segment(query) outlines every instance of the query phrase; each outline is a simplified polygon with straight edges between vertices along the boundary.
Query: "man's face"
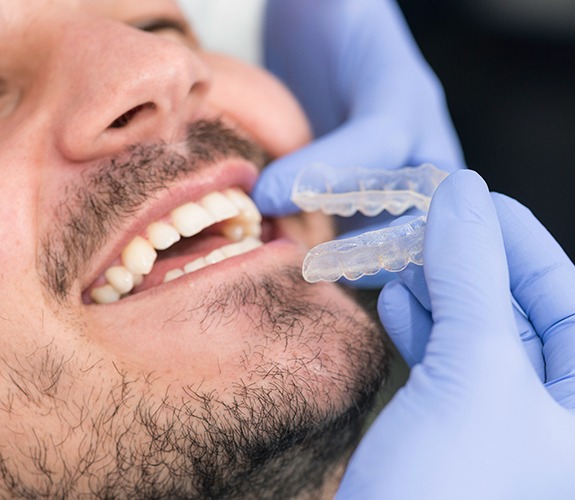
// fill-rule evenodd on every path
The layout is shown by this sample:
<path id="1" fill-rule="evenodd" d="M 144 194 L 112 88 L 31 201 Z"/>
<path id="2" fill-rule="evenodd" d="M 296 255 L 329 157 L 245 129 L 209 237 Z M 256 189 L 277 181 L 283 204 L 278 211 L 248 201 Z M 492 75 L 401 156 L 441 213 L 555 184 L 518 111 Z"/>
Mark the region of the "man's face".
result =
<path id="1" fill-rule="evenodd" d="M 306 248 L 331 236 L 324 218 L 304 216 L 262 222 L 247 196 L 267 158 L 279 157 L 305 144 L 311 136 L 304 115 L 289 93 L 265 72 L 224 57 L 202 52 L 174 3 L 168 0 L 0 0 L 0 237 L 0 493 L 21 495 L 138 497 L 194 496 L 287 496 L 323 487 L 327 492 L 357 435 L 362 415 L 380 381 L 384 358 L 380 334 L 365 314 L 337 285 L 307 285 L 298 274 Z"/>

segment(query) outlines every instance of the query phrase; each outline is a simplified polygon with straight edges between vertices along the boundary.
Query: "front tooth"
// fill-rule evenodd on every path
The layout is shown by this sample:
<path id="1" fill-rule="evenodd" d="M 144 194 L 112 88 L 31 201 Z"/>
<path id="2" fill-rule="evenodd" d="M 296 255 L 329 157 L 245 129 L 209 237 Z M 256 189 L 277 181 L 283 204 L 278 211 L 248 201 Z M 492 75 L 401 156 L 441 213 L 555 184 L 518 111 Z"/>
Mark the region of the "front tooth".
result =
<path id="1" fill-rule="evenodd" d="M 184 266 L 184 270 L 186 274 L 199 270 L 207 266 L 208 264 L 204 258 L 199 258 L 192 262 L 191 262 Z"/>
<path id="2" fill-rule="evenodd" d="M 206 262 L 208 265 L 215 264 L 222 261 L 226 259 L 226 255 L 219 249 L 216 249 L 206 256 L 204 258 Z"/>
<path id="3" fill-rule="evenodd" d="M 228 258 L 240 255 L 248 252 L 262 245 L 262 242 L 256 239 L 257 238 L 248 237 L 241 241 L 242 242 L 232 244 L 225 246 L 220 249 L 225 255 L 227 259 Z"/>
<path id="4" fill-rule="evenodd" d="M 121 259 L 123 264 L 131 273 L 139 275 L 146 275 L 150 273 L 157 257 L 157 253 L 148 241 L 138 235 L 132 241 L 122 252 Z"/>
<path id="5" fill-rule="evenodd" d="M 185 237 L 190 237 L 196 235 L 204 229 L 214 224 L 216 221 L 213 216 L 200 206 L 194 203 L 187 203 L 171 212 L 172 223 L 179 233 Z"/>
<path id="6" fill-rule="evenodd" d="M 219 192 L 213 192 L 203 197 L 199 202 L 200 205 L 213 216 L 217 223 L 237 216 L 240 213 L 238 208 L 226 196 Z"/>
<path id="7" fill-rule="evenodd" d="M 93 288 L 90 294 L 93 301 L 98 304 L 108 304 L 116 302 L 120 300 L 120 294 L 112 285 L 108 284 L 103 286 Z"/>
<path id="8" fill-rule="evenodd" d="M 180 240 L 181 236 L 177 229 L 170 225 L 162 222 L 156 222 L 147 227 L 147 232 L 148 240 L 156 250 L 164 250 L 172 246 L 172 245 Z"/>
<path id="9" fill-rule="evenodd" d="M 114 266 L 105 271 L 105 277 L 109 284 L 113 286 L 115 290 L 119 292 L 119 294 L 125 294 L 131 291 L 134 287 L 134 275 L 127 269 L 123 266 Z"/>
<path id="10" fill-rule="evenodd" d="M 164 280 L 164 284 L 165 283 L 172 281 L 181 277 L 185 274 L 183 270 L 179 269 L 175 269 L 166 273 Z"/>
<path id="11" fill-rule="evenodd" d="M 247 219 L 253 222 L 261 222 L 262 218 L 261 214 L 252 199 L 242 191 L 234 188 L 231 188 L 225 191 L 226 196 L 233 202 L 240 211 L 242 219 Z"/>
<path id="12" fill-rule="evenodd" d="M 242 191 L 234 188 L 232 188 L 225 191 L 226 196 L 236 205 L 240 211 L 240 215 L 235 220 L 235 222 L 242 225 L 243 235 L 259 238 L 261 237 L 261 225 L 262 217 L 253 200 Z"/>
<path id="13" fill-rule="evenodd" d="M 249 251 L 253 250 L 262 246 L 264 244 L 259 239 L 251 237 L 247 237 L 240 243 L 243 247 L 244 254 L 245 253 Z"/>
<path id="14" fill-rule="evenodd" d="M 238 243 L 227 245 L 221 248 L 221 250 L 226 256 L 228 258 L 234 257 L 240 255 L 244 252 L 242 242 Z"/>

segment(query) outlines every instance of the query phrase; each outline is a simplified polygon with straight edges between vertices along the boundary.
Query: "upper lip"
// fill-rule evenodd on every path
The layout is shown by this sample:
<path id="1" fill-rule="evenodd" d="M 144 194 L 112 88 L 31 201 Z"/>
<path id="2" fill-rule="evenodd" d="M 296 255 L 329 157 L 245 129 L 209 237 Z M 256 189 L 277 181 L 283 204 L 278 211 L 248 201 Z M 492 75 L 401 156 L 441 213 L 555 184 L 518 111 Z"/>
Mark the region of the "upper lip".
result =
<path id="1" fill-rule="evenodd" d="M 249 194 L 257 178 L 258 170 L 256 166 L 244 159 L 228 158 L 188 176 L 185 180 L 181 180 L 163 191 L 152 196 L 142 207 L 136 216 L 129 221 L 125 228 L 115 234 L 111 234 L 94 257 L 90 266 L 81 281 L 81 289 L 85 290 L 110 264 L 121 252 L 124 247 L 137 235 L 143 232 L 149 224 L 161 218 L 177 207 L 187 202 L 196 201 L 208 193 L 232 187 L 238 187 Z"/>

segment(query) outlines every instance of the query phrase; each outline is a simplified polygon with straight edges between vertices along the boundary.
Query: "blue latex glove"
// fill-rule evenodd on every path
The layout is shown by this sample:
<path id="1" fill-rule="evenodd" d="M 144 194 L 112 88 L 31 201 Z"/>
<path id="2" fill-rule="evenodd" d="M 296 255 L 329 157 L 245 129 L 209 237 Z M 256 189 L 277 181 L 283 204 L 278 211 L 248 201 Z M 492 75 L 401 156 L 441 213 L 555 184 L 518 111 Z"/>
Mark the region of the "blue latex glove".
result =
<path id="1" fill-rule="evenodd" d="M 310 146 L 275 162 L 262 175 L 252 194 L 260 210 L 267 215 L 280 215 L 298 211 L 289 199 L 294 178 L 300 169 L 317 162 L 343 168 L 353 166 L 381 168 L 396 168 L 430 162 L 447 171 L 463 167 L 464 161 L 447 111 L 441 86 L 421 55 L 396 4 L 390 0 L 269 0 L 265 20 L 265 65 L 289 85 L 307 112 L 318 139 Z"/>
<path id="2" fill-rule="evenodd" d="M 524 206 L 508 198 L 490 194 L 478 175 L 470 171 L 456 172 L 440 185 L 431 204 L 425 240 L 424 282 L 417 279 L 417 270 L 388 285 L 382 293 L 379 305 L 380 317 L 400 351 L 413 366 L 409 379 L 377 419 L 352 458 L 337 498 L 386 499 L 506 499 L 575 499 L 575 417 L 571 411 L 575 405 L 575 268 L 555 241 Z M 519 328 L 510 300 L 510 290 L 527 317 Z M 533 366 L 545 366 L 539 377 Z"/>

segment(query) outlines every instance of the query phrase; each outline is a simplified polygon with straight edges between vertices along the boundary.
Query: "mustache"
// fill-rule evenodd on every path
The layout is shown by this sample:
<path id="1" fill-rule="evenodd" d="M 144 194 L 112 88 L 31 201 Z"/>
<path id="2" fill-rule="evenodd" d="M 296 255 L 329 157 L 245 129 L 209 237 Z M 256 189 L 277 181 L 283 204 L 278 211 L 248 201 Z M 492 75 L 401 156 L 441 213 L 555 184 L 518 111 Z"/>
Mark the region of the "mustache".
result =
<path id="1" fill-rule="evenodd" d="M 261 169 L 271 160 L 270 156 L 258 145 L 224 124 L 221 119 L 207 120 L 203 119 L 188 125 L 185 144 L 187 153 L 180 154 L 167 144 L 139 145 L 130 146 L 123 155 L 110 159 L 82 175 L 80 182 L 65 188 L 65 197 L 55 210 L 54 221 L 48 234 L 43 237 L 37 264 L 42 283 L 47 291 L 61 302 L 65 300 L 78 276 L 111 231 L 121 228 L 125 221 L 136 214 L 141 206 L 158 192 L 167 189 L 176 182 L 193 173 L 197 173 L 215 163 L 230 158 L 246 159 Z"/>

